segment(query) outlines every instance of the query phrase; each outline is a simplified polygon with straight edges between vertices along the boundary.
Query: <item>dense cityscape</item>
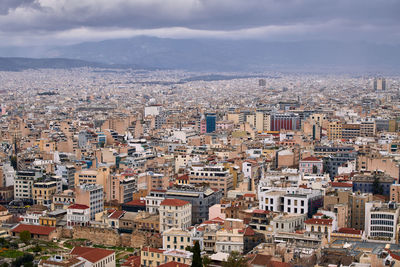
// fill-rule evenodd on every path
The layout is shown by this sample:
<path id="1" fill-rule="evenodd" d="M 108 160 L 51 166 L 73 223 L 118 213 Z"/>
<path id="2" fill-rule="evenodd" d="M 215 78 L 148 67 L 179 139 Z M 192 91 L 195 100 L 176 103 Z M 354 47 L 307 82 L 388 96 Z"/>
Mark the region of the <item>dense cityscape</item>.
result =
<path id="1" fill-rule="evenodd" d="M 123 0 L 0 0 L 0 267 L 400 267 L 400 0 Z"/>
<path id="2" fill-rule="evenodd" d="M 253 74 L 224 73 L 220 74 L 164 70 L 75 68 L 69 69 L 34 69 L 15 72 L 1 72 L 0 167 L 0 261 L 3 265 L 74 266 L 298 266 L 390 266 L 400 264 L 399 228 L 400 202 L 399 126 L 400 80 L 399 76 L 339 75 L 270 72 Z"/>

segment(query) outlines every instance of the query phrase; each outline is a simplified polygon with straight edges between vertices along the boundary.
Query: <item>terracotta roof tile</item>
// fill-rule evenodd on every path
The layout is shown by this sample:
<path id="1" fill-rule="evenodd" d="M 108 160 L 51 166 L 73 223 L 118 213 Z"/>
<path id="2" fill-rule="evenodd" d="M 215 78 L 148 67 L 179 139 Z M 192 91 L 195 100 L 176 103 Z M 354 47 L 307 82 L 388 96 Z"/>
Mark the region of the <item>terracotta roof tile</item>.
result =
<path id="1" fill-rule="evenodd" d="M 114 219 L 119 219 L 124 213 L 125 215 L 125 211 L 115 211 L 107 218 Z"/>
<path id="2" fill-rule="evenodd" d="M 323 161 L 321 159 L 314 157 L 310 156 L 310 157 L 305 158 L 301 160 L 301 162 L 306 161 L 313 161 L 318 162 Z"/>
<path id="3" fill-rule="evenodd" d="M 137 200 L 133 200 L 129 202 L 123 203 L 123 205 L 134 206 L 146 206 L 146 202 L 147 201 L 143 200 L 135 199 Z"/>
<path id="4" fill-rule="evenodd" d="M 361 235 L 362 231 L 361 230 L 357 230 L 353 228 L 341 228 L 337 231 L 340 233 L 351 234 L 357 235 Z"/>
<path id="5" fill-rule="evenodd" d="M 70 206 L 69 205 L 68 209 L 89 209 L 89 206 L 80 204 L 74 204 Z"/>
<path id="6" fill-rule="evenodd" d="M 13 230 L 12 228 L 12 232 L 19 233 L 23 231 L 28 231 L 32 234 L 39 235 L 48 235 L 57 229 L 56 228 L 56 227 L 43 226 L 39 225 L 34 225 L 22 224 L 18 224 Z"/>
<path id="7" fill-rule="evenodd" d="M 70 253 L 70 254 L 79 256 L 87 260 L 92 263 L 95 263 L 115 253 L 113 250 L 104 249 L 100 248 L 84 247 L 74 247 Z"/>
<path id="8" fill-rule="evenodd" d="M 160 204 L 160 205 L 165 206 L 184 206 L 188 204 L 190 204 L 190 202 L 178 199 L 167 199 L 163 200 Z"/>

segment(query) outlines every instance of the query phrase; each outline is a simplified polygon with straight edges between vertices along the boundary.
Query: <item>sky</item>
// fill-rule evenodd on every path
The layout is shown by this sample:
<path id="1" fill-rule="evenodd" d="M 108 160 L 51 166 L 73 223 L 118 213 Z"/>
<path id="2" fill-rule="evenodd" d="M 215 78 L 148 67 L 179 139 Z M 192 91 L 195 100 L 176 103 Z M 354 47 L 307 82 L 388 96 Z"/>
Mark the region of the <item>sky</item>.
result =
<path id="1" fill-rule="evenodd" d="M 268 41 L 304 41 L 317 40 L 356 41 L 389 44 L 400 44 L 400 0 L 0 0 L 0 46 L 65 45 L 91 41 L 125 38 L 141 35 L 172 38 L 208 38 L 231 39 L 258 39 Z"/>

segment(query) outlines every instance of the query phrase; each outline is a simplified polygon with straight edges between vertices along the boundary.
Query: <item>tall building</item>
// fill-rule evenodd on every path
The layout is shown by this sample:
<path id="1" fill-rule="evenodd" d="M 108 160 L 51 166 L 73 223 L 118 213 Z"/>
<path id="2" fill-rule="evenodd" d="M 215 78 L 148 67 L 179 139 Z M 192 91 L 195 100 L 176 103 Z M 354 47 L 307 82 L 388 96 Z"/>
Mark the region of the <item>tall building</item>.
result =
<path id="1" fill-rule="evenodd" d="M 350 195 L 349 196 L 349 202 L 348 206 L 351 211 L 351 216 L 350 227 L 359 230 L 364 230 L 365 222 L 365 217 L 366 203 L 372 201 L 373 199 L 373 195 L 371 194 L 357 192 Z"/>
<path id="2" fill-rule="evenodd" d="M 281 129 L 290 130 L 296 130 L 300 129 L 300 119 L 298 114 L 290 113 L 273 113 L 275 114 L 271 114 L 271 121 L 270 125 L 271 131 L 280 131 Z"/>
<path id="3" fill-rule="evenodd" d="M 34 183 L 32 189 L 32 193 L 33 203 L 46 206 L 50 206 L 52 202 L 53 198 L 53 195 L 57 193 L 57 182 L 55 181 L 49 181 L 45 182 L 38 182 Z"/>
<path id="4" fill-rule="evenodd" d="M 18 171 L 16 175 L 14 189 L 14 198 L 17 199 L 24 201 L 26 203 L 33 203 L 33 199 L 32 188 L 35 181 L 43 176 L 42 172 L 37 170 L 26 170 L 24 171 Z"/>
<path id="5" fill-rule="evenodd" d="M 386 90 L 386 79 L 382 77 L 378 77 L 374 79 L 373 86 L 375 91 L 380 90 Z"/>
<path id="6" fill-rule="evenodd" d="M 210 188 L 204 187 L 200 187 L 182 186 L 168 189 L 165 195 L 166 198 L 172 198 L 184 200 L 190 202 L 192 205 L 192 223 L 199 224 L 208 219 L 209 215 L 209 208 L 214 205 L 221 202 L 222 195 L 220 191 L 215 191 Z"/>
<path id="7" fill-rule="evenodd" d="M 266 80 L 264 79 L 259 79 L 259 86 L 265 87 L 266 85 Z"/>
<path id="8" fill-rule="evenodd" d="M 84 184 L 76 187 L 75 191 L 76 197 L 75 203 L 89 206 L 90 210 L 90 216 L 91 220 L 95 220 L 95 214 L 96 214 L 103 211 L 104 209 L 104 195 L 103 186 L 94 184 Z"/>
<path id="9" fill-rule="evenodd" d="M 395 202 L 384 203 L 380 202 L 368 202 L 365 207 L 365 232 L 367 239 L 372 240 L 375 242 L 392 243 L 398 243 L 398 224 L 399 220 L 400 208 Z"/>
<path id="10" fill-rule="evenodd" d="M 216 114 L 214 113 L 207 113 L 206 115 L 205 113 L 206 127 L 206 131 L 207 133 L 211 133 L 215 131 L 216 129 Z"/>
<path id="11" fill-rule="evenodd" d="M 215 188 L 222 192 L 223 195 L 226 196 L 228 191 L 233 189 L 233 177 L 229 170 L 223 166 L 192 166 L 192 170 L 190 171 L 189 178 L 189 183 L 193 185 L 197 185 L 208 184 L 211 188 Z"/>
<path id="12" fill-rule="evenodd" d="M 164 199 L 160 204 L 159 212 L 160 214 L 160 231 L 161 233 L 167 230 L 172 228 L 176 228 L 184 230 L 188 229 L 192 224 L 191 220 L 192 216 L 191 213 L 192 209 L 192 205 L 187 201 L 182 200 L 178 199 Z"/>

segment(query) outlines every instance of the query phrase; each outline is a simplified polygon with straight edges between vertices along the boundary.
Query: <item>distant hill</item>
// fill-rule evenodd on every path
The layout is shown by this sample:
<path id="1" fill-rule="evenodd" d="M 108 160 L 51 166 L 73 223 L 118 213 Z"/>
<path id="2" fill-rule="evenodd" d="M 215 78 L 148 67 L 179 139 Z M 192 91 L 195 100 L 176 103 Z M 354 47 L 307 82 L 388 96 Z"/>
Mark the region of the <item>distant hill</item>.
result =
<path id="1" fill-rule="evenodd" d="M 269 70 L 296 72 L 368 72 L 399 72 L 400 66 L 400 45 L 396 44 L 392 45 L 376 44 L 361 42 L 314 41 L 272 42 L 257 40 L 230 40 L 208 39 L 174 39 L 139 36 L 133 38 L 109 40 L 96 42 L 87 42 L 74 45 L 50 47 L 7 47 L 0 47 L 0 55 L 18 56 L 53 59 L 40 60 L 10 59 L 11 63 L 4 63 L 0 58 L 0 69 L 7 68 L 19 69 L 31 67 L 35 68 L 42 67 L 63 68 L 85 66 L 105 66 L 99 63 L 92 62 L 101 62 L 109 66 L 132 66 L 136 68 L 156 69 L 180 69 L 194 71 L 241 71 L 255 72 Z M 68 60 L 66 58 L 78 60 Z"/>
<path id="2" fill-rule="evenodd" d="M 88 42 L 70 46 L 51 48 L 51 54 L 62 57 L 117 64 L 130 64 L 134 63 L 141 67 L 154 68 L 181 69 L 199 71 L 243 71 L 284 70 L 295 71 L 320 70 L 324 68 L 331 69 L 362 71 L 373 71 L 385 69 L 391 70 L 400 67 L 400 45 L 389 45 L 365 43 L 352 43 L 328 41 L 271 42 L 256 40 L 227 40 L 205 39 L 174 39 L 138 36 L 133 38 L 110 40 L 95 42 Z"/>
<path id="3" fill-rule="evenodd" d="M 0 71 L 19 71 L 27 69 L 41 69 L 45 68 L 58 69 L 63 69 L 85 67 L 110 67 L 110 65 L 108 64 L 92 62 L 81 60 L 74 59 L 56 58 L 35 59 L 31 58 L 9 57 L 0 57 Z"/>

